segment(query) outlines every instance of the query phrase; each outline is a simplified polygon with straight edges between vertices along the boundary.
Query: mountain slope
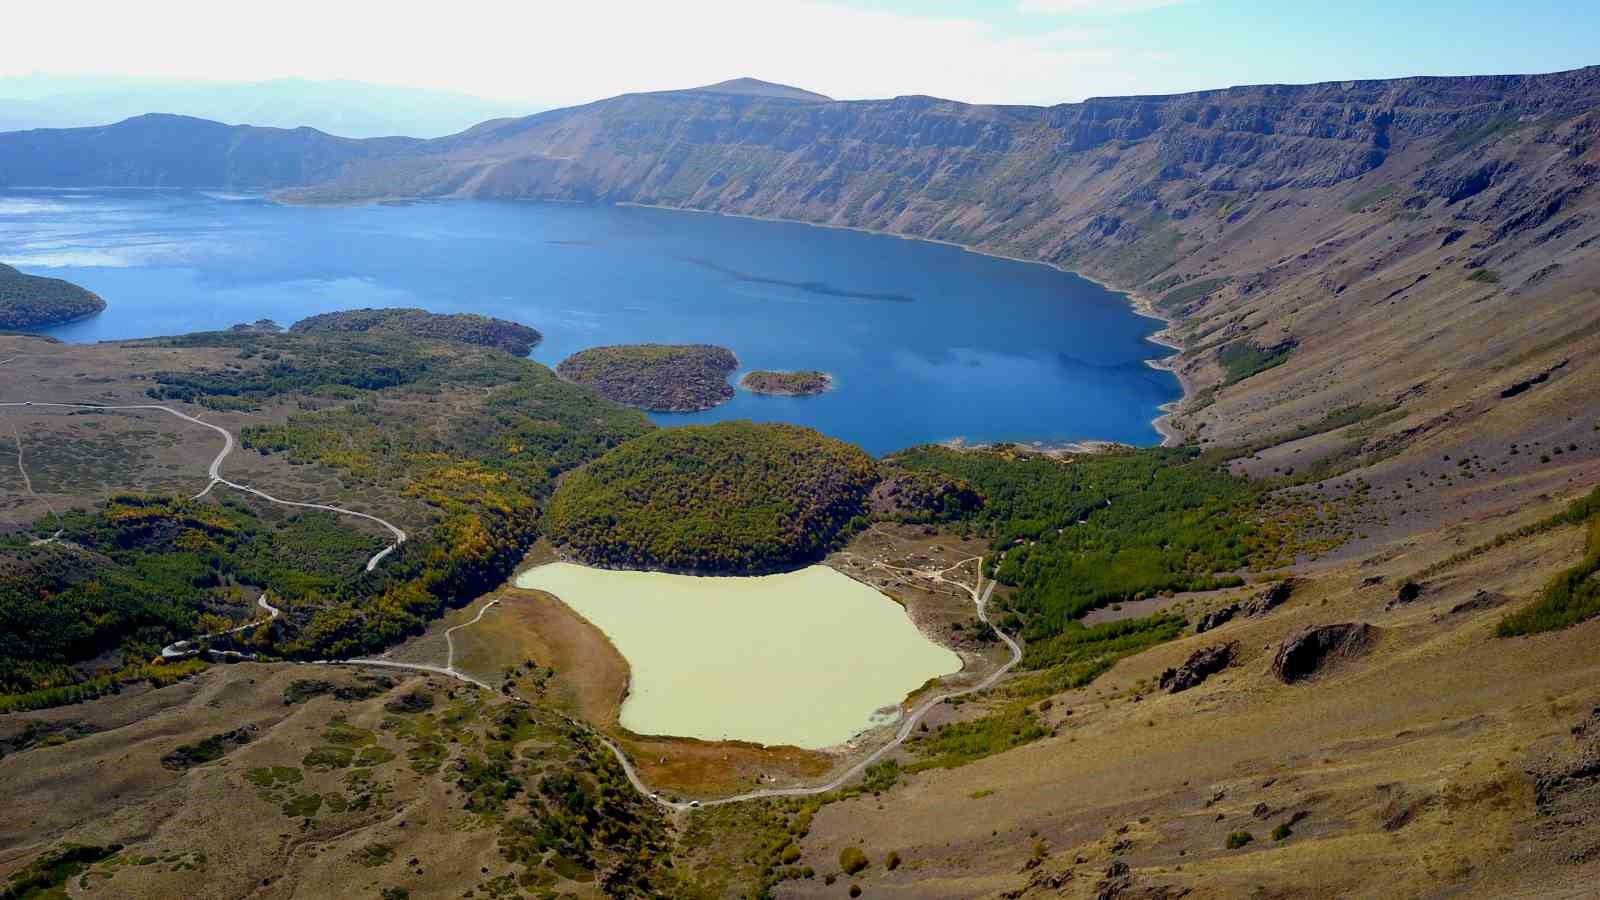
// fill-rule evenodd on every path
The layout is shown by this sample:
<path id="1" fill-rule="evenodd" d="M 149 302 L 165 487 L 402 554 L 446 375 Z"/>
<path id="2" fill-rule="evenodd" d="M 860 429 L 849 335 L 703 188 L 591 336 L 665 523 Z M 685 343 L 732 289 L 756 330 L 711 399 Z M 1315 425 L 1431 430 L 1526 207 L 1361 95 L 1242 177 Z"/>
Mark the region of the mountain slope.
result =
<path id="1" fill-rule="evenodd" d="M 1324 432 L 1285 451 L 1301 469 L 1319 461 L 1338 469 L 1408 454 L 1408 447 L 1485 439 L 1571 442 L 1580 430 L 1564 421 L 1596 377 L 1599 214 L 1593 188 L 1600 165 L 1600 67 L 1547 75 L 1433 78 L 1234 88 L 1173 96 L 1105 98 L 1047 108 L 977 106 L 923 97 L 841 102 L 747 78 L 691 90 L 628 95 L 517 119 L 494 119 L 446 139 L 349 141 L 312 131 L 235 128 L 171 117 L 143 117 L 108 128 L 0 135 L 0 184 L 119 184 L 287 188 L 286 199 L 345 203 L 393 197 L 470 197 L 642 203 L 888 231 L 1056 264 L 1138 293 L 1178 323 L 1174 334 L 1188 349 L 1171 361 L 1193 390 L 1173 429 L 1198 442 L 1261 441 L 1298 427 Z M 1548 370 L 1536 393 L 1509 404 L 1500 392 Z M 1288 465 L 1267 453 L 1263 471 Z"/>
<path id="2" fill-rule="evenodd" d="M 328 81 L 288 78 L 257 82 L 192 81 L 104 76 L 58 76 L 37 74 L 0 79 L 0 131 L 99 126 L 154 111 L 260 126 L 290 128 L 304 126 L 351 137 L 406 135 L 429 137 L 455 133 L 493 116 L 527 112 L 527 104 L 486 99 L 458 93 L 348 81 Z"/>
<path id="3" fill-rule="evenodd" d="M 1411 79 L 1236 88 L 1175 96 L 1106 98 L 1048 108 L 975 106 L 923 97 L 854 102 L 808 102 L 696 91 L 630 95 L 519 119 L 492 122 L 400 155 L 353 164 L 338 180 L 290 193 L 293 199 L 324 202 L 394 196 L 442 196 L 644 203 L 887 231 L 1057 264 L 1134 291 L 1181 321 L 1176 333 L 1189 349 L 1172 362 L 1198 393 L 1176 424 L 1195 441 L 1259 440 L 1354 405 L 1399 406 L 1357 452 L 1333 441 L 1302 454 L 1301 465 L 1336 452 L 1372 460 L 1453 431 L 1464 441 L 1474 427 L 1509 436 L 1527 432 L 1526 409 L 1500 408 L 1501 389 L 1572 357 L 1543 391 L 1559 407 L 1582 406 L 1575 389 L 1598 376 L 1588 361 L 1600 328 L 1592 277 L 1600 271 L 1600 214 L 1593 189 L 1600 163 L 1600 67 L 1549 75 Z M 1480 378 L 1451 377 L 1462 370 L 1494 373 Z M 1448 422 L 1430 421 L 1459 406 Z M 1562 437 L 1560 427 L 1533 439 Z"/>
<path id="4" fill-rule="evenodd" d="M 225 125 L 207 120 L 164 114 L 147 114 L 99 128 L 43 129 L 0 134 L 0 186 L 105 187 L 164 187 L 266 190 L 339 178 L 350 162 L 408 151 L 424 142 L 411 138 L 379 138 L 360 140 L 337 137 L 309 128 L 283 129 Z"/>
<path id="5" fill-rule="evenodd" d="M 727 80 L 713 84 L 681 91 L 669 91 L 660 93 L 691 93 L 718 94 L 738 96 L 754 96 L 810 102 L 831 102 L 831 98 L 824 95 L 787 85 L 779 84 L 748 77 Z"/>

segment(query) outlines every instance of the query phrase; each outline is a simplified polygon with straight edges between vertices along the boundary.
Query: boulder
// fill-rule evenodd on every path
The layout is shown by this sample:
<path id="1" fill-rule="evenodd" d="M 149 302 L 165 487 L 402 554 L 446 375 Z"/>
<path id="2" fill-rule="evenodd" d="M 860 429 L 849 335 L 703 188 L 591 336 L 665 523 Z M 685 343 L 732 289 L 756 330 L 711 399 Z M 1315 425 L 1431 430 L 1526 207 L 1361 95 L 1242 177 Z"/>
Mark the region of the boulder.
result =
<path id="1" fill-rule="evenodd" d="M 1600 797 L 1600 752 L 1600 707 L 1595 707 L 1588 718 L 1573 728 L 1571 733 L 1577 744 L 1570 755 L 1563 755 L 1531 770 L 1530 774 L 1534 776 L 1536 807 L 1541 815 L 1548 816 L 1560 811 L 1570 811 L 1574 809 L 1594 809 L 1596 801 Z"/>
<path id="2" fill-rule="evenodd" d="M 1174 694 L 1200 685 L 1211 675 L 1221 671 L 1231 664 L 1237 654 L 1237 642 L 1215 645 L 1196 650 L 1182 666 L 1175 669 L 1168 669 L 1160 675 L 1159 686 Z"/>
<path id="3" fill-rule="evenodd" d="M 1263 615 L 1285 602 L 1292 594 L 1296 586 L 1296 581 L 1291 578 L 1274 584 L 1248 600 L 1227 605 L 1204 615 L 1196 625 L 1196 634 L 1203 633 L 1224 624 L 1239 615 L 1250 617 Z"/>
<path id="4" fill-rule="evenodd" d="M 1271 665 L 1275 675 L 1286 684 L 1292 684 L 1314 676 L 1340 661 L 1358 656 L 1370 649 L 1377 637 L 1378 630 L 1367 623 L 1343 623 L 1308 627 L 1292 635 L 1282 643 Z"/>
<path id="5" fill-rule="evenodd" d="M 1228 622 L 1237 614 L 1240 608 L 1238 603 L 1234 603 L 1203 615 L 1196 626 L 1196 634 L 1203 633 Z"/>
<path id="6" fill-rule="evenodd" d="M 1242 604 L 1241 611 L 1245 616 L 1258 616 L 1269 612 L 1289 599 L 1297 585 L 1295 579 L 1289 578 L 1274 584 L 1251 599 Z"/>
<path id="7" fill-rule="evenodd" d="M 1509 602 L 1512 598 L 1500 593 L 1478 590 L 1471 599 L 1458 603 L 1449 610 L 1449 614 L 1453 615 L 1468 612 L 1494 608 Z"/>

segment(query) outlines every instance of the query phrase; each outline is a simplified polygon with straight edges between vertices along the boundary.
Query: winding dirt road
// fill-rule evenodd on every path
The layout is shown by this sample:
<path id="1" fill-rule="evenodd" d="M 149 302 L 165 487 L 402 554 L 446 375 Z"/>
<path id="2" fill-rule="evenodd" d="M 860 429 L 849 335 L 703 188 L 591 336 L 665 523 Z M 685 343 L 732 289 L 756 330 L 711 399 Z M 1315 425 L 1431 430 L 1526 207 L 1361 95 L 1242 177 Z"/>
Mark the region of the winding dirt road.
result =
<path id="1" fill-rule="evenodd" d="M 408 538 L 406 532 L 393 524 L 376 516 L 330 505 L 279 499 L 258 489 L 223 478 L 220 473 L 221 464 L 235 449 L 236 444 L 231 432 L 220 426 L 207 422 L 168 406 L 152 404 L 110 406 L 106 405 L 36 401 L 0 402 L 0 407 L 35 407 L 77 409 L 104 411 L 162 411 L 185 421 L 214 431 L 222 436 L 225 444 L 208 467 L 209 482 L 206 487 L 191 499 L 201 499 L 219 484 L 250 494 L 277 505 L 320 510 L 360 518 L 377 523 L 394 535 L 395 540 L 368 560 L 365 567 L 368 572 L 374 570 L 378 563 Z"/>
<path id="2" fill-rule="evenodd" d="M 271 622 L 281 615 L 281 610 L 267 602 L 267 595 L 263 592 L 258 598 L 257 605 L 269 614 L 266 619 L 254 620 L 225 630 L 178 641 L 163 647 L 160 654 L 163 660 L 173 660 L 196 655 L 201 651 L 190 647 L 196 642 L 233 634 Z"/>
<path id="3" fill-rule="evenodd" d="M 693 804 L 685 803 L 666 804 L 680 809 L 695 805 L 717 805 L 764 798 L 818 795 L 838 789 L 861 774 L 869 767 L 904 744 L 924 717 L 934 708 L 947 700 L 975 694 L 993 686 L 1021 661 L 1023 649 L 1013 638 L 996 628 L 995 633 L 1006 643 L 1012 654 L 1008 661 L 977 684 L 970 687 L 937 695 L 926 700 L 908 713 L 894 738 L 833 779 L 820 785 L 759 790 Z M 985 586 L 982 574 L 983 556 L 968 559 L 942 570 L 934 571 L 907 569 L 878 563 L 878 567 L 959 587 L 971 593 L 979 620 L 993 628 L 987 614 L 987 605 L 995 586 L 992 580 Z M 945 574 L 975 561 L 977 565 L 977 586 L 973 587 L 946 578 Z M 650 793 L 627 762 L 623 765 L 637 789 Z M 622 760 L 621 752 L 613 745 L 613 752 Z"/>
<path id="4" fill-rule="evenodd" d="M 455 668 L 453 664 L 455 651 L 453 635 L 457 630 L 478 624 L 489 610 L 500 602 L 498 597 L 487 602 L 471 621 L 448 628 L 445 632 L 447 647 L 446 665 L 442 667 L 419 663 L 406 663 L 380 658 L 357 658 L 345 660 L 318 660 L 314 664 L 362 665 L 424 672 L 446 676 L 494 693 L 493 687 Z M 513 699 L 526 703 L 523 699 L 512 694 Z"/>
<path id="5" fill-rule="evenodd" d="M 610 750 L 637 791 L 659 804 L 676 811 L 769 798 L 813 796 L 837 790 L 905 743 L 925 716 L 940 703 L 989 689 L 1021 661 L 1023 647 L 997 627 L 995 632 L 1011 651 L 1011 659 L 974 686 L 929 697 L 906 715 L 895 737 L 834 778 L 817 785 L 763 789 L 720 798 L 689 801 L 670 801 L 646 784 L 626 754 L 615 742 L 583 722 L 568 718 L 568 724 L 586 729 Z M 0 402 L 0 407 L 40 407 L 108 411 L 160 411 L 221 434 L 225 445 L 208 466 L 209 483 L 193 499 L 202 498 L 219 484 L 285 506 L 322 510 L 372 521 L 386 527 L 396 540 L 368 560 L 365 570 L 369 571 L 407 539 L 405 531 L 376 516 L 329 505 L 279 499 L 258 489 L 225 479 L 220 473 L 222 463 L 235 448 L 236 442 L 229 431 L 165 405 L 147 404 L 117 406 L 37 401 Z M 911 577 L 923 578 L 957 587 L 971 594 L 979 620 L 993 628 L 986 610 L 996 584 L 984 582 L 982 571 L 984 557 L 978 555 L 941 570 L 920 570 L 875 563 L 877 567 Z M 453 632 L 480 622 L 488 611 L 501 601 L 497 598 L 487 602 L 472 621 L 446 629 L 447 657 L 445 667 L 375 658 L 306 661 L 313 665 L 348 665 L 397 669 L 445 676 L 496 694 L 495 688 L 455 668 Z M 181 658 L 199 651 L 186 649 L 195 641 L 227 635 L 270 622 L 281 614 L 262 594 L 257 604 L 269 614 L 266 620 L 257 620 L 220 632 L 174 643 L 161 651 L 163 659 Z M 947 578 L 946 574 L 976 561 L 976 587 Z M 516 702 L 529 703 L 513 692 L 508 696 Z"/>
<path id="6" fill-rule="evenodd" d="M 640 793 L 664 807 L 677 811 L 769 798 L 814 796 L 837 790 L 860 775 L 869 767 L 904 744 L 928 713 L 946 700 L 970 695 L 989 689 L 1021 661 L 1023 651 L 1021 645 L 996 627 L 995 632 L 1011 651 L 1011 659 L 974 686 L 929 697 L 907 714 L 894 738 L 839 775 L 821 784 L 783 788 L 762 789 L 724 797 L 690 801 L 669 801 L 644 781 L 629 758 L 615 742 L 586 723 L 569 717 L 564 720 L 570 725 L 586 729 L 613 754 L 633 787 Z M 881 568 L 958 587 L 968 592 L 974 601 L 978 618 L 993 627 L 988 617 L 987 606 L 995 586 L 993 580 L 985 584 L 982 574 L 983 556 L 968 558 L 944 570 L 919 570 L 876 564 Z M 471 622 L 455 626 L 446 631 L 448 657 L 446 667 L 377 659 L 328 660 L 316 663 L 375 666 L 444 675 L 492 692 L 494 688 L 454 668 L 453 632 L 479 622 L 487 611 L 500 600 L 490 600 Z M 977 586 L 973 587 L 944 576 L 972 562 L 977 562 Z M 509 699 L 526 704 L 527 700 L 512 692 Z"/>

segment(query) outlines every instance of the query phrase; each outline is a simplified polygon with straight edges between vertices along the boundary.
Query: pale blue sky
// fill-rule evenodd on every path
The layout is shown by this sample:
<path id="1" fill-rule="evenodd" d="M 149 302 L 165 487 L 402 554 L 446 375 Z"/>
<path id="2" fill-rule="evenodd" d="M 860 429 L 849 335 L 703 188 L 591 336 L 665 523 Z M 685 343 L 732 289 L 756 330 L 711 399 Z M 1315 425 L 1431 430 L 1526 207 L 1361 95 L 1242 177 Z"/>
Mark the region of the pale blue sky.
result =
<path id="1" fill-rule="evenodd" d="M 1499 0 L 1345 0 L 1317 3 L 1250 0 L 1196 0 L 1115 2 L 1110 0 L 914 0 L 848 0 L 852 7 L 921 16 L 943 15 L 981 19 L 1003 33 L 1036 34 L 1052 25 L 1081 28 L 1113 47 L 1170 54 L 1170 63 L 1144 75 L 1148 83 L 1173 92 L 1240 84 L 1293 83 L 1430 74 L 1492 74 L 1550 72 L 1600 64 L 1600 3 L 1592 0 Z"/>
<path id="2" fill-rule="evenodd" d="M 212 80 L 347 79 L 459 91 L 536 106 L 576 103 L 627 91 L 683 87 L 746 75 L 798 85 L 845 99 L 921 93 L 968 101 L 1049 104 L 1111 94 L 1177 92 L 1234 85 L 1443 74 L 1545 72 L 1600 63 L 1600 3 L 1594 0 L 1495 2 L 1345 0 L 1317 3 L 1233 0 L 584 0 L 576 3 L 467 0 L 412 6 L 385 0 L 276 0 L 270 10 L 197 0 L 85 0 L 79 3 L 28 3 L 8 11 L 7 34 L 20 35 L 0 58 L 0 77 L 37 71 Z"/>

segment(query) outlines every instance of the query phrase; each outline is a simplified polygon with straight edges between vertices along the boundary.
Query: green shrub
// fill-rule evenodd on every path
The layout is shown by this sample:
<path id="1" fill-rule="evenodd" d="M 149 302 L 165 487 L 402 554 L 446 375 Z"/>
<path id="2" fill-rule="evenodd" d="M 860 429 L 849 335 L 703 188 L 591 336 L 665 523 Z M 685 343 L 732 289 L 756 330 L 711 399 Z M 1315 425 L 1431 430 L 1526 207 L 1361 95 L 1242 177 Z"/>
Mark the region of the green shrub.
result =
<path id="1" fill-rule="evenodd" d="M 1386 183 L 1374 187 L 1353 196 L 1346 202 L 1345 209 L 1352 213 L 1359 213 L 1365 208 L 1381 201 L 1393 195 L 1400 190 L 1399 186 L 1393 183 Z"/>
<path id="2" fill-rule="evenodd" d="M 361 848 L 355 855 L 358 862 L 365 867 L 374 868 L 385 865 L 394 859 L 395 851 L 393 845 L 378 843 L 374 843 Z"/>
<path id="3" fill-rule="evenodd" d="M 1284 363 L 1297 347 L 1297 342 L 1291 338 L 1269 347 L 1261 347 L 1247 339 L 1234 342 L 1218 351 L 1218 359 L 1225 372 L 1224 385 L 1234 384 Z"/>
<path id="4" fill-rule="evenodd" d="M 1226 848 L 1230 850 L 1242 848 L 1253 841 L 1253 835 L 1247 831 L 1237 831 L 1229 834 L 1226 839 L 1225 844 Z"/>
<path id="5" fill-rule="evenodd" d="M 1156 304 L 1161 310 L 1173 312 L 1192 302 L 1206 297 L 1229 284 L 1232 280 L 1230 276 L 1219 277 L 1192 281 L 1165 294 Z"/>
<path id="6" fill-rule="evenodd" d="M 841 850 L 839 856 L 839 867 L 844 874 L 853 876 L 866 869 L 870 863 L 865 853 L 859 847 L 851 846 Z"/>
<path id="7" fill-rule="evenodd" d="M 281 806 L 284 816 L 295 818 L 312 818 L 317 815 L 323 804 L 323 797 L 319 794 L 309 794 L 295 797 Z"/>
<path id="8" fill-rule="evenodd" d="M 67 843 L 36 858 L 26 866 L 12 873 L 0 894 L 0 900 L 34 900 L 52 900 L 68 896 L 62 888 L 70 880 L 83 874 L 89 866 L 110 858 L 122 850 L 122 845 L 98 846 Z"/>
<path id="9" fill-rule="evenodd" d="M 923 759 L 911 766 L 911 772 L 931 768 L 951 768 L 1031 742 L 1047 735 L 1048 731 L 1025 705 L 1015 704 L 1005 709 L 970 721 L 948 724 L 929 737 L 918 740 L 911 746 Z"/>
<path id="10" fill-rule="evenodd" d="M 352 748 L 343 746 L 335 747 L 318 747 L 308 752 L 302 760 L 302 767 L 309 769 L 319 769 L 326 770 L 348 768 L 354 760 L 355 752 Z"/>
<path id="11" fill-rule="evenodd" d="M 1489 284 L 1499 284 L 1502 280 L 1502 275 L 1496 270 L 1489 268 L 1479 268 L 1472 273 L 1468 278 L 1469 281 Z"/>
<path id="12" fill-rule="evenodd" d="M 237 729 L 232 731 L 211 736 L 193 745 L 186 744 L 163 756 L 161 762 L 165 768 L 180 771 L 185 770 L 221 759 L 227 751 L 250 740 L 250 733 L 245 729 Z"/>
<path id="13" fill-rule="evenodd" d="M 1532 605 L 1503 619 L 1496 630 L 1501 637 L 1528 635 L 1566 628 L 1600 615 L 1600 516 L 1596 516 L 1589 526 L 1586 544 L 1586 555 L 1583 561 L 1555 577 Z"/>
<path id="14" fill-rule="evenodd" d="M 1273 830 L 1271 834 L 1272 841 L 1282 841 L 1288 838 L 1292 833 L 1291 827 L 1286 823 L 1279 823 Z"/>
<path id="15" fill-rule="evenodd" d="M 898 869 L 902 861 L 900 854 L 896 851 L 890 851 L 885 858 L 885 866 L 886 870 L 891 871 Z"/>
<path id="16" fill-rule="evenodd" d="M 274 766 L 268 767 L 251 768 L 245 775 L 246 780 L 258 787 L 267 789 L 301 783 L 303 779 L 303 774 L 300 769 L 293 767 Z"/>

